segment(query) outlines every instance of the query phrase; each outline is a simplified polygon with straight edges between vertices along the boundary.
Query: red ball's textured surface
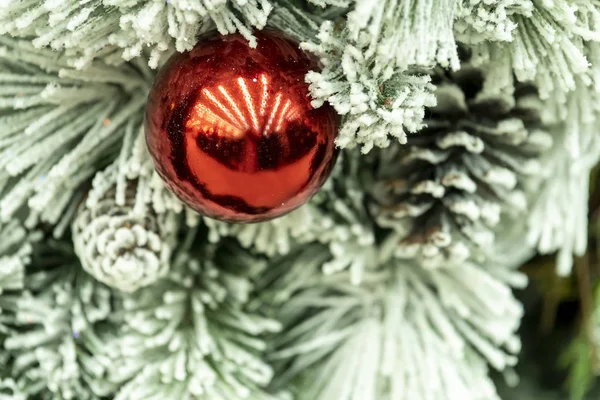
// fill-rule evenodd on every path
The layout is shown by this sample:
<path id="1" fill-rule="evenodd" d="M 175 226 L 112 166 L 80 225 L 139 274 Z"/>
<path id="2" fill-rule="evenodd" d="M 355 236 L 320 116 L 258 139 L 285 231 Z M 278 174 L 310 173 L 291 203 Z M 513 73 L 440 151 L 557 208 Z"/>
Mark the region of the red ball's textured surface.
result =
<path id="1" fill-rule="evenodd" d="M 277 32 L 263 31 L 255 34 L 259 45 L 253 50 L 241 35 L 222 36 L 215 34 L 201 40 L 192 51 L 173 56 L 161 70 L 150 93 L 146 113 L 146 139 L 157 171 L 176 195 L 191 207 L 205 215 L 230 222 L 259 222 L 282 215 L 305 203 L 322 185 L 330 173 L 337 155 L 334 142 L 339 122 L 334 110 L 328 105 L 313 109 L 304 78 L 307 71 L 319 68 L 314 60 L 298 48 L 297 43 Z"/>

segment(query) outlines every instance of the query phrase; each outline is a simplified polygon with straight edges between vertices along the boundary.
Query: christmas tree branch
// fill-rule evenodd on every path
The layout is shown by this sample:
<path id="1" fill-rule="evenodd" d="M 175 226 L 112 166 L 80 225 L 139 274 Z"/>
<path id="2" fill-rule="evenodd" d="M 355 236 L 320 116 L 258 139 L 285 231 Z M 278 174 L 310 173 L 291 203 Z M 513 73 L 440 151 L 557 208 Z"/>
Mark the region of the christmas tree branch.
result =
<path id="1" fill-rule="evenodd" d="M 134 293 L 117 296 L 115 303 L 116 310 L 108 325 L 95 331 L 103 344 L 95 355 L 99 359 L 104 359 L 109 363 L 99 372 L 106 383 L 119 387 L 114 399 L 165 397 L 185 398 L 192 397 L 225 398 L 235 400 L 248 398 L 270 400 L 278 398 L 263 390 L 272 378 L 272 368 L 261 359 L 261 353 L 267 348 L 260 336 L 280 329 L 279 323 L 251 310 L 248 303 L 253 297 L 253 281 L 265 266 L 264 262 L 226 241 L 217 246 L 197 246 L 195 230 L 191 230 L 175 254 L 169 273 L 150 288 L 143 288 Z"/>
<path id="2" fill-rule="evenodd" d="M 540 182 L 531 186 L 530 193 L 534 198 L 529 216 L 528 242 L 537 247 L 542 254 L 549 254 L 558 251 L 557 269 L 559 274 L 563 276 L 570 274 L 573 266 L 573 255 L 581 256 L 585 253 L 587 245 L 589 180 L 590 172 L 600 157 L 600 141 L 597 137 L 596 117 L 598 112 L 590 106 L 597 98 L 590 88 L 579 86 L 578 91 L 569 97 L 566 120 L 562 123 L 556 124 L 553 129 L 554 145 L 551 151 L 547 152 L 542 161 L 546 170 Z M 550 108 L 550 113 L 556 110 Z"/>
<path id="3" fill-rule="evenodd" d="M 342 27 L 336 28 L 332 22 L 328 21 L 323 23 L 317 36 L 318 42 L 307 42 L 302 44 L 303 48 L 319 56 L 325 66 L 322 72 L 312 71 L 307 75 L 314 106 L 319 107 L 327 100 L 345 119 L 335 142 L 341 148 L 360 146 L 365 154 L 375 146 L 386 147 L 390 144 L 390 136 L 402 143 L 406 142 L 407 133 L 413 133 L 422 127 L 425 106 L 435 106 L 435 98 L 429 76 L 422 74 L 408 74 L 396 69 L 382 70 L 374 51 L 370 43 L 353 39 L 350 31 Z"/>
<path id="4" fill-rule="evenodd" d="M 94 348 L 94 337 L 84 334 L 91 325 L 106 319 L 110 310 L 110 295 L 107 289 L 95 283 L 79 270 L 79 266 L 68 246 L 54 242 L 36 246 L 31 266 L 28 270 L 23 291 L 5 293 L 0 300 L 4 305 L 3 321 L 7 328 L 1 354 L 6 357 L 4 364 L 14 381 L 14 392 L 27 398 L 36 396 L 41 399 L 96 399 L 111 390 L 105 386 L 97 383 L 91 375 L 101 362 L 90 357 L 89 351 Z"/>
<path id="5" fill-rule="evenodd" d="M 567 100 L 567 94 L 575 90 L 578 78 L 590 83 L 590 74 L 598 74 L 591 71 L 587 57 L 591 46 L 600 39 L 600 27 L 596 22 L 600 16 L 600 3 L 596 0 L 589 1 L 563 0 L 549 2 L 537 0 L 502 0 L 491 2 L 464 2 L 459 13 L 461 17 L 457 23 L 458 37 L 462 40 L 473 44 L 473 49 L 483 63 L 491 65 L 500 64 L 502 60 L 509 59 L 519 81 L 535 81 L 543 99 L 547 99 L 564 104 Z"/>
<path id="6" fill-rule="evenodd" d="M 286 258 L 274 260 L 273 267 L 278 270 L 265 274 L 267 298 L 276 298 L 280 318 L 286 328 L 273 342 L 278 349 L 270 355 L 279 372 L 276 384 L 283 385 L 293 381 L 298 399 L 363 399 L 398 398 L 425 399 L 432 395 L 439 399 L 478 398 L 499 399 L 488 377 L 487 361 L 495 368 L 502 370 L 516 363 L 513 353 L 519 351 L 519 343 L 515 333 L 522 311 L 518 302 L 513 298 L 509 286 L 522 287 L 526 281 L 522 275 L 497 265 L 482 266 L 466 263 L 462 267 L 428 271 L 406 262 L 395 260 L 383 261 L 381 272 L 366 273 L 360 287 L 352 285 L 344 273 L 326 277 L 320 275 L 320 266 L 328 257 L 323 248 L 311 247 L 298 251 Z M 382 248 L 380 254 L 390 253 Z M 450 371 L 446 365 L 455 366 Z"/>
<path id="7" fill-rule="evenodd" d="M 0 227 L 0 295 L 5 290 L 21 289 L 23 286 L 24 268 L 30 261 L 30 257 L 33 250 L 33 243 L 40 239 L 39 232 L 30 233 L 16 220 L 12 220 Z M 0 313 L 2 308 L 0 299 Z"/>
<path id="8" fill-rule="evenodd" d="M 74 211 L 80 186 L 96 173 L 96 169 L 106 163 L 119 146 L 127 129 L 140 126 L 147 82 L 143 65 L 129 65 L 117 69 L 98 62 L 84 72 L 69 70 L 66 58 L 48 49 L 36 50 L 29 42 L 0 37 L 0 80 L 4 83 L 0 96 L 0 125 L 4 127 L 0 135 L 0 150 L 6 155 L 0 163 L 0 220 L 6 221 L 23 209 L 31 210 L 26 224 L 31 227 L 40 220 L 56 224 L 58 236 L 63 231 Z"/>
<path id="9" fill-rule="evenodd" d="M 195 44 L 197 35 L 216 27 L 222 35 L 239 31 L 255 46 L 256 42 L 252 34 L 252 27 L 263 28 L 272 9 L 271 4 L 265 0 L 205 0 L 201 1 L 175 0 L 130 1 L 124 0 L 92 0 L 81 6 L 74 0 L 50 3 L 39 0 L 17 1 L 7 0 L 0 3 L 0 32 L 22 37 L 35 37 L 33 42 L 36 47 L 50 46 L 57 51 L 65 50 L 73 67 L 82 68 L 95 58 L 103 58 L 112 63 L 117 63 L 140 56 L 147 45 L 152 48 L 148 63 L 153 67 L 158 66 L 161 56 L 172 47 L 179 51 L 189 50 Z"/>

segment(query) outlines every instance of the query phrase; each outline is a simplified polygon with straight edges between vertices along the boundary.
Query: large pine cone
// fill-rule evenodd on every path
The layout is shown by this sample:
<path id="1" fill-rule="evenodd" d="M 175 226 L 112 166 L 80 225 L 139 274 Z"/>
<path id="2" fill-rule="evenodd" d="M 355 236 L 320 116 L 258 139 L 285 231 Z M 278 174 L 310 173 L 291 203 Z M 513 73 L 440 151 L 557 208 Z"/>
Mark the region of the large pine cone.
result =
<path id="1" fill-rule="evenodd" d="M 485 79 L 482 71 L 467 65 L 457 72 L 437 71 L 433 80 L 437 87 L 438 105 L 427 110 L 425 129 L 409 138 L 407 144 L 382 150 L 378 179 L 373 191 L 375 200 L 372 208 L 380 224 L 397 230 L 402 238 L 395 255 L 404 258 L 417 257 L 424 266 L 437 267 L 460 263 L 472 256 L 485 256 L 494 241 L 494 229 L 504 213 L 513 214 L 526 210 L 525 180 L 540 173 L 539 155 L 552 144 L 550 135 L 545 131 L 540 118 L 541 104 L 535 90 L 529 86 L 518 87 L 514 93 L 491 98 L 482 96 Z"/>

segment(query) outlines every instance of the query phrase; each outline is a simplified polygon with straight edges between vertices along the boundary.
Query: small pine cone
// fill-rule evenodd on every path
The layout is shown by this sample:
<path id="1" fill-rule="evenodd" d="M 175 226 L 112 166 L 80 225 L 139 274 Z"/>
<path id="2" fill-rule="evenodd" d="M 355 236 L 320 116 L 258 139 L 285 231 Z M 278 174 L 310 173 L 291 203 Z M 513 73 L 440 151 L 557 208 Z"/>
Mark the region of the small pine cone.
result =
<path id="1" fill-rule="evenodd" d="M 382 151 L 377 182 L 373 190 L 374 203 L 372 208 L 379 224 L 395 229 L 402 239 L 395 255 L 403 258 L 417 258 L 424 266 L 435 267 L 460 263 L 473 256 L 486 253 L 494 241 L 494 229 L 504 213 L 513 214 L 526 208 L 526 197 L 523 189 L 526 177 L 541 174 L 541 167 L 538 161 L 540 154 L 552 145 L 551 137 L 541 124 L 541 103 L 533 87 L 519 87 L 508 97 L 483 98 L 484 76 L 481 70 L 466 65 L 458 72 L 437 71 L 433 79 L 437 89 L 438 105 L 427 110 L 424 129 L 409 138 L 407 144 Z"/>
<path id="2" fill-rule="evenodd" d="M 125 202 L 121 205 L 117 204 L 114 188 L 108 190 L 103 197 L 89 205 L 83 202 L 72 224 L 74 246 L 84 270 L 101 282 L 125 292 L 132 292 L 142 287 L 150 285 L 168 273 L 171 255 L 176 241 L 178 219 L 175 213 L 168 211 L 159 214 L 151 207 L 136 207 L 138 185 L 136 181 L 129 181 L 125 194 Z"/>

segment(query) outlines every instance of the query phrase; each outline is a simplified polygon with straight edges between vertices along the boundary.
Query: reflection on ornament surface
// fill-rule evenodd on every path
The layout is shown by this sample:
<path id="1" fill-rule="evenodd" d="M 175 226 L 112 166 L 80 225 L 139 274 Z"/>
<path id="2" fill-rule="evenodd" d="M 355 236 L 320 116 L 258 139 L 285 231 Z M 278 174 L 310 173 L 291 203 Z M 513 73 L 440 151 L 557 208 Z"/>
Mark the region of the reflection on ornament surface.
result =
<path id="1" fill-rule="evenodd" d="M 267 220 L 291 211 L 307 201 L 322 185 L 331 171 L 337 155 L 334 143 L 339 120 L 329 105 L 313 109 L 304 77 L 309 70 L 318 68 L 314 60 L 300 50 L 295 42 L 276 32 L 264 31 L 257 33 L 258 47 L 252 50 L 240 35 L 220 36 L 216 34 L 200 41 L 192 51 L 175 55 L 162 69 L 150 94 L 146 114 L 146 139 L 157 170 L 171 189 L 189 206 L 208 216 L 232 222 L 253 222 Z"/>

